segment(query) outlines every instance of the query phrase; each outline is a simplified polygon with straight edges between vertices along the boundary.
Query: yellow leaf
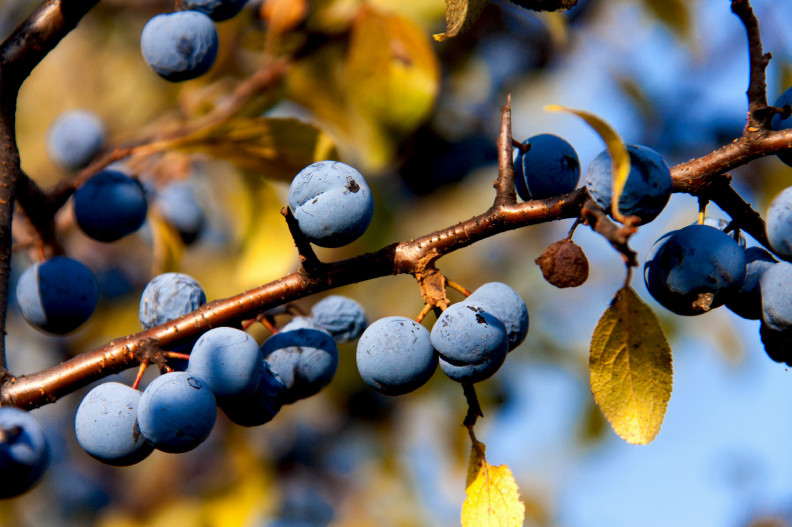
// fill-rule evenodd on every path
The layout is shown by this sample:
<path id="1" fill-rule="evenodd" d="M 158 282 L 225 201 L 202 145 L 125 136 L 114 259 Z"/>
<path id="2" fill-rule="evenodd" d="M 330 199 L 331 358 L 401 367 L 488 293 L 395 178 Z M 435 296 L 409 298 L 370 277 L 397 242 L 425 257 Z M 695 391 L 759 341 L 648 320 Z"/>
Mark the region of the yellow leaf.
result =
<path id="1" fill-rule="evenodd" d="M 660 430 L 672 389 L 672 359 L 671 350 L 654 313 L 628 285 L 620 289 L 599 321 L 593 335 L 589 362 L 591 387 L 595 400 L 616 433 L 626 441 L 633 444 L 649 444 Z"/>
<path id="2" fill-rule="evenodd" d="M 545 106 L 545 110 L 571 113 L 581 118 L 598 133 L 606 144 L 607 149 L 612 161 L 612 187 L 611 216 L 618 221 L 623 222 L 624 218 L 618 208 L 618 203 L 623 189 L 630 172 L 630 159 L 625 144 L 619 135 L 614 131 L 610 125 L 596 115 L 583 110 L 573 109 L 558 105 Z"/>
<path id="3" fill-rule="evenodd" d="M 290 182 L 299 170 L 316 161 L 338 158 L 334 143 L 329 135 L 314 126 L 292 118 L 269 118 L 260 117 L 229 119 L 199 130 L 183 138 L 165 142 L 160 146 L 178 149 L 189 152 L 200 152 L 258 173 L 267 178 L 284 180 Z"/>
<path id="4" fill-rule="evenodd" d="M 239 255 L 235 256 L 233 263 L 233 282 L 237 290 L 250 288 L 278 278 L 293 270 L 297 261 L 294 243 L 284 218 L 279 212 L 284 203 L 276 193 L 272 185 L 262 181 L 258 178 L 246 177 L 244 181 L 253 212 L 252 220 L 245 231 L 242 249 Z"/>
<path id="5" fill-rule="evenodd" d="M 279 34 L 284 33 L 293 29 L 304 19 L 307 14 L 308 8 L 306 0 L 264 0 L 260 8 L 260 13 L 263 20 L 267 21 L 269 31 Z"/>
<path id="6" fill-rule="evenodd" d="M 184 243 L 175 228 L 167 223 L 158 212 L 151 211 L 148 216 L 149 224 L 151 231 L 153 240 L 152 275 L 157 275 L 168 272 L 175 272 L 179 270 L 181 258 L 184 251 Z"/>
<path id="7" fill-rule="evenodd" d="M 461 522 L 463 527 L 519 527 L 523 525 L 525 514 L 525 505 L 520 501 L 518 489 L 510 470 L 507 465 L 492 466 L 485 459 L 485 445 L 474 439 L 468 468 L 467 485 L 467 496 L 462 508 Z"/>
<path id="8" fill-rule="evenodd" d="M 446 0 L 446 32 L 433 35 L 435 40 L 440 41 L 456 36 L 462 31 L 469 28 L 476 20 L 489 0 Z"/>
<path id="9" fill-rule="evenodd" d="M 685 38 L 690 36 L 692 28 L 692 14 L 688 0 L 644 0 L 645 6 L 666 26 L 673 31 L 679 36 Z"/>
<path id="10" fill-rule="evenodd" d="M 363 7 L 356 18 L 352 30 L 348 53 L 346 79 L 347 96 L 354 108 L 371 120 L 393 131 L 410 132 L 428 117 L 433 107 L 439 87 L 440 73 L 438 61 L 430 42 L 421 27 L 409 19 L 401 16 L 382 13 L 374 9 Z"/>

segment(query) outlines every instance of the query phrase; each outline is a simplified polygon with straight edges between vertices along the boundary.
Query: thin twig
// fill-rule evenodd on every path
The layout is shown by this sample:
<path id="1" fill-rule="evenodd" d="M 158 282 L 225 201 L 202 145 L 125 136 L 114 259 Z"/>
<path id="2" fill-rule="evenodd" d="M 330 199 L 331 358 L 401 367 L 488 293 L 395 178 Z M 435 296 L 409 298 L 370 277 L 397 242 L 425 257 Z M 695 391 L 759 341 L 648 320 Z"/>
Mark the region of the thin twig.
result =
<path id="1" fill-rule="evenodd" d="M 637 266 L 637 254 L 629 246 L 629 239 L 637 230 L 630 217 L 625 218 L 625 224 L 617 224 L 609 219 L 605 210 L 597 204 L 594 200 L 589 198 L 582 207 L 581 212 L 581 216 L 585 223 L 608 240 L 611 244 L 623 257 L 628 266 Z"/>
<path id="2" fill-rule="evenodd" d="M 772 56 L 770 53 L 764 53 L 758 20 L 754 13 L 749 0 L 732 0 L 731 9 L 740 19 L 745 27 L 747 35 L 750 66 L 749 67 L 749 83 L 747 94 L 749 105 L 748 117 L 745 130 L 746 134 L 763 130 L 769 130 L 772 118 L 776 112 L 773 108 L 768 108 L 766 90 L 766 69 Z"/>

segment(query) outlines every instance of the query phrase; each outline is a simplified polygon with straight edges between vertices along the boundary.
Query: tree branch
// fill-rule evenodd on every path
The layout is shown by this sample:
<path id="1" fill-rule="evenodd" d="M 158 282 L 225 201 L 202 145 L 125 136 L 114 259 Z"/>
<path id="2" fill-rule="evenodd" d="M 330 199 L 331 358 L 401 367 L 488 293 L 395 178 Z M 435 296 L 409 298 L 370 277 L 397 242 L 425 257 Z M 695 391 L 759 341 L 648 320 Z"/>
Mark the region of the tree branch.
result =
<path id="1" fill-rule="evenodd" d="M 62 38 L 72 30 L 87 12 L 97 4 L 100 0 L 45 0 L 0 46 L 0 66 L 2 73 L 3 90 L 7 90 L 4 95 L 14 92 L 14 99 L 21 84 L 48 53 L 59 43 Z"/>
<path id="2" fill-rule="evenodd" d="M 562 196 L 493 207 L 485 213 L 416 239 L 386 246 L 377 251 L 341 261 L 323 264 L 318 274 L 310 276 L 303 271 L 298 271 L 277 280 L 232 297 L 212 302 L 177 320 L 112 342 L 103 347 L 80 355 L 64 363 L 31 375 L 10 379 L 0 388 L 0 403 L 29 408 L 41 406 L 105 376 L 137 365 L 152 342 L 163 349 L 169 349 L 196 337 L 211 328 L 230 324 L 254 317 L 262 311 L 327 290 L 379 277 L 397 274 L 416 274 L 435 262 L 444 255 L 505 231 L 554 220 L 579 217 L 588 197 L 584 187 Z M 769 132 L 751 139 L 742 138 L 705 156 L 673 167 L 674 192 L 705 193 L 735 219 L 742 218 L 746 223 L 740 226 L 760 241 L 764 239 L 761 220 L 728 184 L 712 183 L 714 179 L 732 169 L 764 155 L 770 154 L 792 145 L 792 129 L 778 132 Z M 612 242 L 620 243 L 626 233 L 604 228 L 598 229 Z"/>

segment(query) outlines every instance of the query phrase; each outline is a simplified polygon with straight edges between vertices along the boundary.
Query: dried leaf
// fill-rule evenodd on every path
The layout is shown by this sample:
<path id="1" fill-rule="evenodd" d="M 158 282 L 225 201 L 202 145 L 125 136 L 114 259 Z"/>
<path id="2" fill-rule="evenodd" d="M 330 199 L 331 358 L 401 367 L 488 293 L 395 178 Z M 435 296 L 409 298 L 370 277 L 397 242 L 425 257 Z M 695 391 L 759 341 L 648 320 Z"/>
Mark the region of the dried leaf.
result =
<path id="1" fill-rule="evenodd" d="M 462 508 L 461 522 L 463 527 L 519 527 L 523 525 L 525 514 L 525 505 L 520 501 L 518 489 L 510 470 L 507 465 L 492 466 L 485 459 L 485 445 L 474 440 L 469 461 L 466 492 L 467 496 Z"/>
<path id="2" fill-rule="evenodd" d="M 333 140 L 324 132 L 314 126 L 292 118 L 237 118 L 226 120 L 195 132 L 186 137 L 162 144 L 167 147 L 189 152 L 197 152 L 204 153 L 215 158 L 225 160 L 238 166 L 255 172 L 267 178 L 291 181 L 298 171 L 315 161 L 338 158 Z"/>
<path id="3" fill-rule="evenodd" d="M 592 113 L 582 110 L 573 109 L 558 105 L 545 106 L 545 110 L 571 113 L 581 118 L 600 135 L 605 143 L 612 161 L 612 170 L 613 176 L 611 210 L 611 216 L 618 221 L 623 222 L 624 218 L 618 208 L 619 200 L 630 171 L 630 158 L 623 140 L 608 123 Z"/>
<path id="4" fill-rule="evenodd" d="M 433 35 L 434 39 L 438 41 L 443 41 L 449 38 L 456 36 L 462 31 L 468 29 L 476 20 L 489 0 L 446 0 L 446 32 Z"/>
<path id="5" fill-rule="evenodd" d="M 593 335 L 589 362 L 591 387 L 596 402 L 616 433 L 631 444 L 649 444 L 660 430 L 672 389 L 672 359 L 671 350 L 654 313 L 628 285 L 620 289 L 599 321 Z"/>

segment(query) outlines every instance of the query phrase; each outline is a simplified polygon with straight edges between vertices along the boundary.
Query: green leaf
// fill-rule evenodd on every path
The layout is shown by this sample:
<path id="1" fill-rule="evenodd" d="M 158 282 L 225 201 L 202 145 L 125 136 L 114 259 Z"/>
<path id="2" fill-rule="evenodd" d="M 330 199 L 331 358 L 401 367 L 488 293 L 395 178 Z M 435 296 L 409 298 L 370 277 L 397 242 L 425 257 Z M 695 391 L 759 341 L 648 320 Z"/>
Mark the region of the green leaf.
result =
<path id="1" fill-rule="evenodd" d="M 672 359 L 671 350 L 654 313 L 628 285 L 619 290 L 598 323 L 593 335 L 589 362 L 591 387 L 596 402 L 616 433 L 626 441 L 633 444 L 649 444 L 660 430 L 672 389 Z"/>
<path id="2" fill-rule="evenodd" d="M 438 41 L 443 41 L 449 38 L 456 36 L 461 32 L 467 29 L 474 23 L 489 0 L 446 0 L 446 13 L 445 17 L 446 23 L 446 32 L 433 35 L 434 39 Z"/>
<path id="3" fill-rule="evenodd" d="M 257 117 L 253 118 L 235 118 L 226 120 L 199 130 L 183 138 L 165 142 L 161 146 L 189 152 L 198 152 L 223 160 L 271 179 L 291 181 L 297 172 L 313 162 L 328 159 L 337 159 L 338 155 L 333 141 L 328 134 L 314 126 L 292 118 L 274 118 Z"/>
<path id="4" fill-rule="evenodd" d="M 611 216 L 619 222 L 623 222 L 625 218 L 618 209 L 619 200 L 630 171 L 630 159 L 625 144 L 621 138 L 610 125 L 596 115 L 583 110 L 573 109 L 558 105 L 545 106 L 545 110 L 571 113 L 583 119 L 604 141 L 612 161 L 612 185 Z"/>
<path id="5" fill-rule="evenodd" d="M 520 527 L 524 524 L 525 512 L 525 507 L 519 498 L 519 491 L 511 471 L 506 465 L 494 466 L 489 464 L 485 458 L 485 445 L 474 439 L 469 462 L 466 489 L 467 496 L 463 504 L 461 519 L 462 527 Z"/>

